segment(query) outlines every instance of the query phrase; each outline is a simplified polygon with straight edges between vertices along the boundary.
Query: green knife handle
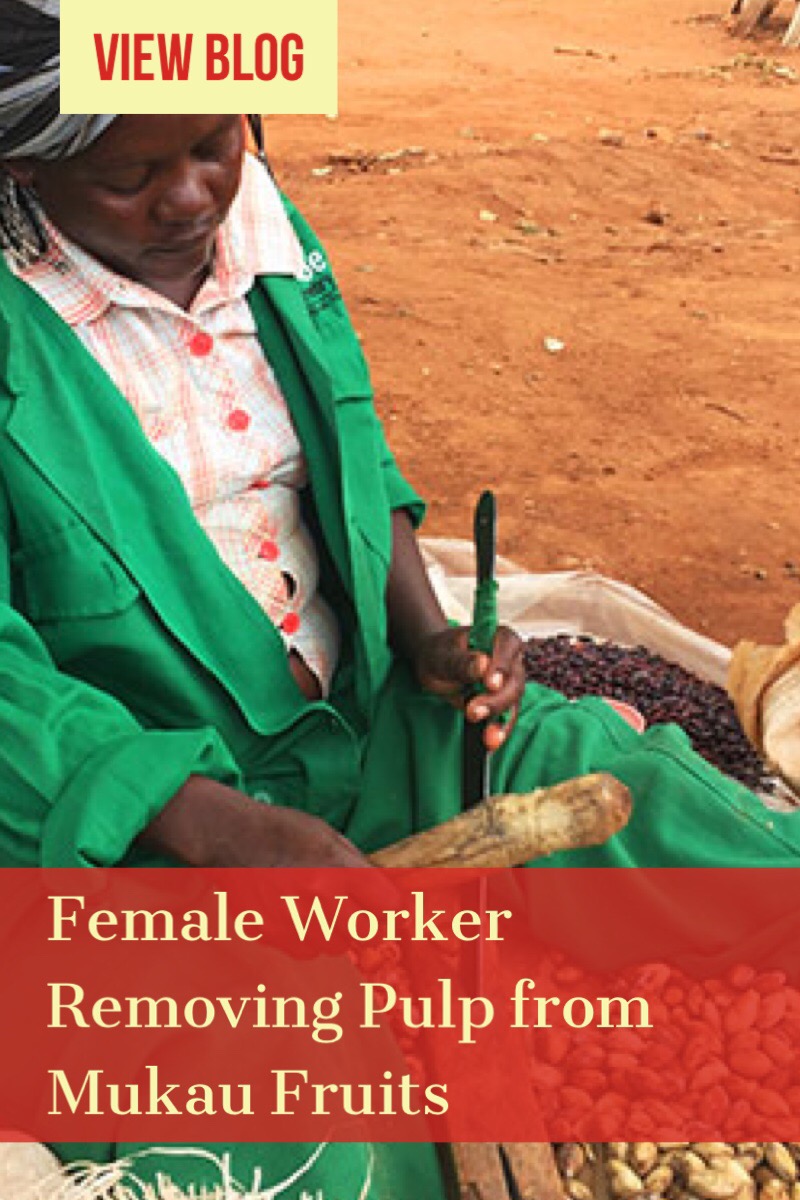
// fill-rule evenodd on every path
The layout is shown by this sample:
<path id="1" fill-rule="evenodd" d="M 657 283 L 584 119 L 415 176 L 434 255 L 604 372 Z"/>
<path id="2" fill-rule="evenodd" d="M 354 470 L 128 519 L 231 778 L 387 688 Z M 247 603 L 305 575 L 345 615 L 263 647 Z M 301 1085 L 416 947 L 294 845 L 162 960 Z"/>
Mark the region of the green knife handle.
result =
<path id="1" fill-rule="evenodd" d="M 478 583 L 475 591 L 472 624 L 469 636 L 469 645 L 470 649 L 491 655 L 498 623 L 497 604 L 498 582 L 493 578 Z"/>

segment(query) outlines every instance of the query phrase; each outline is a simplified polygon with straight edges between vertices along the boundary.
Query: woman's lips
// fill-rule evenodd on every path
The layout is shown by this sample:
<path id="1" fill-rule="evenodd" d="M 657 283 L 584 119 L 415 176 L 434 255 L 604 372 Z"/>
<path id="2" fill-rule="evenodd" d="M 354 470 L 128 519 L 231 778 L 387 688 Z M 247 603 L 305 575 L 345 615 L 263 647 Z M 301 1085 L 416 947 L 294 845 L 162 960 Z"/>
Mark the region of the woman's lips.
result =
<path id="1" fill-rule="evenodd" d="M 155 243 L 151 248 L 154 253 L 178 253 L 190 251 L 204 247 L 214 236 L 218 226 L 214 224 L 188 236 L 172 237 L 162 242 Z"/>

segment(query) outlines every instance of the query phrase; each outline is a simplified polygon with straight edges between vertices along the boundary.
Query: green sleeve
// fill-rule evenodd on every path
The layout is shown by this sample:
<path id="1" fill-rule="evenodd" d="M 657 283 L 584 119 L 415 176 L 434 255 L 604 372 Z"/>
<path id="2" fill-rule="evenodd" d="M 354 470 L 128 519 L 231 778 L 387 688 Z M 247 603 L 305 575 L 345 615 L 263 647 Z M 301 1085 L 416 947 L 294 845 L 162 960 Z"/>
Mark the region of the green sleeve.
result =
<path id="1" fill-rule="evenodd" d="M 368 368 L 358 339 L 329 264 L 328 254 L 306 221 L 288 198 L 282 195 L 283 203 L 301 246 L 311 285 L 308 289 L 307 305 L 324 339 L 335 325 L 335 339 L 328 337 L 329 342 L 335 345 L 336 362 L 335 369 L 357 389 L 372 394 Z M 372 412 L 386 495 L 391 509 L 404 508 L 408 511 L 416 528 L 421 524 L 425 511 L 425 503 L 402 474 L 388 445 L 378 417 L 373 408 Z M 321 261 L 325 263 L 324 270 L 314 271 L 313 264 Z"/>
<path id="2" fill-rule="evenodd" d="M 0 865 L 62 867 L 112 865 L 122 860 L 137 836 L 191 774 L 206 774 L 230 783 L 238 783 L 237 768 L 217 733 L 211 729 L 160 732 L 144 730 L 124 707 L 112 697 L 58 670 L 41 638 L 11 605 L 8 506 L 0 495 Z"/>

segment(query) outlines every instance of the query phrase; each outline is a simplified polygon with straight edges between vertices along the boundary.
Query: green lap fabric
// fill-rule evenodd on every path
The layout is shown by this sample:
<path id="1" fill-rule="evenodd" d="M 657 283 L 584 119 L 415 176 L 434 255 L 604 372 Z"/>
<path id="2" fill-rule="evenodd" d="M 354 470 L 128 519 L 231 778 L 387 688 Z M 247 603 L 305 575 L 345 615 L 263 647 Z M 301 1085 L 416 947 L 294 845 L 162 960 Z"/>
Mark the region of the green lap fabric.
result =
<path id="1" fill-rule="evenodd" d="M 546 867 L 787 867 L 800 865 L 800 814 L 768 812 L 756 796 L 700 759 L 678 726 L 658 726 L 638 735 L 601 699 L 588 697 L 575 703 L 546 688 L 529 683 L 516 726 L 507 745 L 492 758 L 492 791 L 524 792 L 596 771 L 608 771 L 629 787 L 636 801 L 629 826 L 603 846 L 552 855 L 538 865 Z M 403 668 L 392 675 L 376 715 L 363 770 L 360 803 L 346 826 L 349 836 L 371 850 L 449 818 L 459 811 L 460 716 L 436 698 L 419 695 Z"/>

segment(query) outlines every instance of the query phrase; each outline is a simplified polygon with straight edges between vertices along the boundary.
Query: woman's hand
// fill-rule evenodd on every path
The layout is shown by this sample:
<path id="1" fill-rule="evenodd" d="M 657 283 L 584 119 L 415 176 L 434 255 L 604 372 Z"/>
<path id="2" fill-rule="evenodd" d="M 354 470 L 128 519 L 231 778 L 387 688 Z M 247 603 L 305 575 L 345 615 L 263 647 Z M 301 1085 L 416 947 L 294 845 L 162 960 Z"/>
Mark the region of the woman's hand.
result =
<path id="1" fill-rule="evenodd" d="M 463 707 L 468 720 L 474 722 L 489 721 L 485 733 L 485 745 L 492 752 L 503 744 L 516 721 L 519 703 L 525 686 L 524 643 L 511 629 L 501 625 L 497 630 L 491 656 L 468 649 L 468 628 L 449 628 L 430 634 L 419 643 L 415 659 L 415 666 L 420 685 L 427 691 L 442 696 L 458 707 Z M 475 695 L 469 693 L 477 688 Z"/>
<path id="2" fill-rule="evenodd" d="M 353 844 L 319 818 L 297 810 L 263 803 L 211 779 L 192 776 L 139 837 L 138 844 L 144 848 L 168 855 L 187 865 L 202 867 L 368 867 L 369 863 Z"/>
<path id="3" fill-rule="evenodd" d="M 485 745 L 491 751 L 497 750 L 505 741 L 516 719 L 519 702 L 525 685 L 524 646 L 517 634 L 503 625 L 497 630 L 491 656 L 472 651 L 468 647 L 469 629 L 449 626 L 431 585 L 407 514 L 401 510 L 392 514 L 393 550 L 387 589 L 387 607 L 393 647 L 414 666 L 420 684 L 424 689 L 447 698 L 458 707 L 464 708 L 468 720 L 475 722 L 489 721 L 485 733 Z"/>

